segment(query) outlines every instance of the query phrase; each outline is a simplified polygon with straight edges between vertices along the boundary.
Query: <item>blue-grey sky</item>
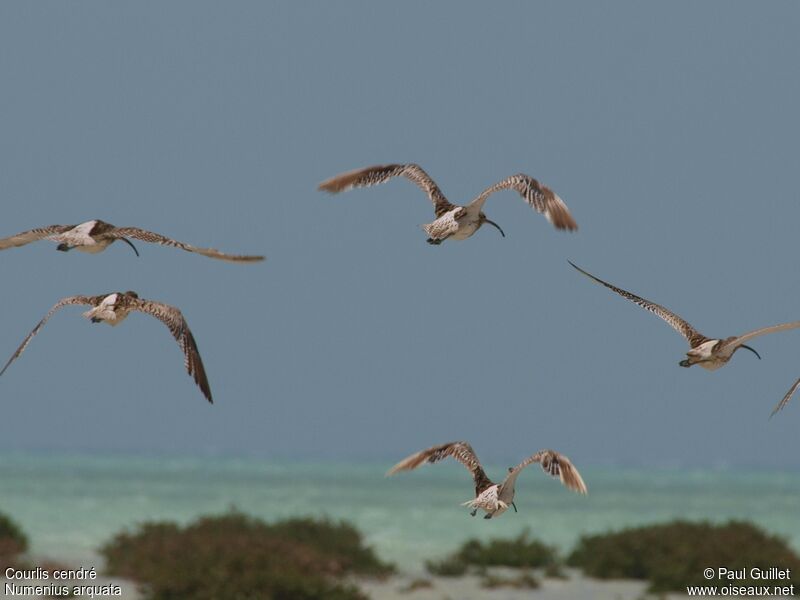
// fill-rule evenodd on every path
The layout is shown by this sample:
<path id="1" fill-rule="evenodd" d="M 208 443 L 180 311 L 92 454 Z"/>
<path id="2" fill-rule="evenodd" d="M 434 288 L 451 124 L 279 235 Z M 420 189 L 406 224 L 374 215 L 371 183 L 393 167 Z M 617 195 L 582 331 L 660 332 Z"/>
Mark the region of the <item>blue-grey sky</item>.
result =
<path id="1" fill-rule="evenodd" d="M 515 460 L 538 448 L 555 447 L 582 464 L 800 466 L 800 399 L 769 422 L 770 409 L 800 374 L 800 331 L 753 341 L 763 360 L 741 352 L 720 372 L 680 369 L 686 342 L 659 320 L 575 273 L 567 259 L 622 287 L 667 305 L 709 336 L 727 336 L 800 317 L 798 164 L 800 131 L 800 6 L 795 2 L 364 2 L 5 2 L 0 5 L 0 176 L 2 237 L 37 226 L 101 218 L 117 225 L 138 225 L 198 245 L 269 256 L 265 263 L 242 267 L 141 243 L 139 259 L 122 243 L 97 256 L 59 253 L 45 242 L 0 253 L 3 287 L 0 327 L 3 360 L 59 297 L 127 290 L 181 307 L 198 341 L 217 403 L 209 407 L 183 369 L 181 353 L 162 324 L 138 314 L 117 328 L 89 325 L 74 306 L 55 316 L 1 380 L 2 450 L 216 453 L 311 459 L 391 461 L 426 445 L 464 438 L 489 460 Z M 524 171 L 553 187 L 581 225 L 577 235 L 557 232 L 510 191 L 491 197 L 484 210 L 508 235 L 486 227 L 469 240 L 430 247 L 418 225 L 432 220 L 431 204 L 405 179 L 332 197 L 316 192 L 317 182 L 345 170 L 386 162 L 419 162 L 452 200 L 462 204 L 502 177 Z"/>

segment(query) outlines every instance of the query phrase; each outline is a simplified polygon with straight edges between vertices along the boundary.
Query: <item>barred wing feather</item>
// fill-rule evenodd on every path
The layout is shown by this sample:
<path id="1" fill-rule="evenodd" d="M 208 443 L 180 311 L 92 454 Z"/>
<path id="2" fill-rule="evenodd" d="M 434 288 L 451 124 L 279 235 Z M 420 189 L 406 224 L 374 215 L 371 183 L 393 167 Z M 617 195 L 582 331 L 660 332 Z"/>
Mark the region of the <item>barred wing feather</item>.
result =
<path id="1" fill-rule="evenodd" d="M 401 471 L 413 470 L 426 463 L 435 463 L 448 457 L 452 457 L 466 467 L 472 473 L 476 489 L 476 497 L 482 491 L 493 485 L 492 481 L 487 477 L 472 447 L 467 442 L 457 441 L 432 447 L 411 455 L 398 463 L 387 472 L 387 477 Z"/>
<path id="2" fill-rule="evenodd" d="M 20 233 L 6 238 L 0 239 L 0 250 L 2 250 L 14 247 L 18 247 L 59 234 L 72 229 L 75 225 L 52 225 L 46 227 L 38 228 L 26 231 Z"/>
<path id="3" fill-rule="evenodd" d="M 569 489 L 581 494 L 586 494 L 588 490 L 580 474 L 567 457 L 553 450 L 542 450 L 527 458 L 511 470 L 501 486 L 501 496 L 504 489 L 512 489 L 519 474 L 524 468 L 533 463 L 539 463 L 545 473 L 553 477 L 558 477 L 563 485 Z"/>
<path id="4" fill-rule="evenodd" d="M 578 226 L 566 205 L 549 187 L 539 183 L 536 179 L 521 173 L 507 178 L 489 187 L 470 203 L 470 206 L 476 205 L 480 208 L 489 196 L 498 191 L 509 189 L 516 191 L 537 212 L 544 215 L 553 226 L 560 230 L 567 230 L 572 231 L 577 230 Z"/>
<path id="5" fill-rule="evenodd" d="M 0 372 L 1 376 L 14 360 L 18 358 L 24 351 L 32 339 L 58 310 L 67 305 L 88 305 L 97 306 L 105 296 L 73 296 L 64 298 L 55 304 L 39 322 L 23 341 L 8 361 Z"/>
<path id="6" fill-rule="evenodd" d="M 771 414 L 770 413 L 770 418 L 783 409 L 788 403 L 800 385 L 800 379 L 794 382 L 794 383 L 781 400 L 774 408 Z"/>
<path id="7" fill-rule="evenodd" d="M 111 237 L 118 239 L 125 238 L 130 238 L 142 241 L 180 249 L 212 258 L 229 262 L 255 262 L 264 260 L 264 256 L 256 255 L 233 255 L 224 253 L 212 248 L 205 248 L 193 246 L 150 231 L 134 227 L 121 227 L 115 229 L 107 234 Z"/>
<path id="8" fill-rule="evenodd" d="M 319 184 L 319 189 L 332 193 L 337 193 L 359 187 L 368 187 L 383 183 L 395 177 L 401 176 L 405 177 L 414 183 L 425 192 L 434 205 L 435 213 L 437 218 L 455 207 L 448 201 L 432 178 L 417 164 L 391 164 L 389 165 L 376 165 L 351 171 L 338 175 Z"/>
<path id="9" fill-rule="evenodd" d="M 193 379 L 209 402 L 213 403 L 212 395 L 202 360 L 193 335 L 180 310 L 172 306 L 158 302 L 147 300 L 137 299 L 132 301 L 131 308 L 152 316 L 164 323 L 170 331 L 184 354 L 186 371 Z"/>
<path id="10" fill-rule="evenodd" d="M 568 261 L 571 266 L 588 277 L 659 317 L 684 337 L 693 349 L 695 347 L 708 339 L 701 334 L 686 321 L 671 311 L 660 305 L 645 299 L 638 296 L 604 281 L 582 269 L 570 261 Z"/>

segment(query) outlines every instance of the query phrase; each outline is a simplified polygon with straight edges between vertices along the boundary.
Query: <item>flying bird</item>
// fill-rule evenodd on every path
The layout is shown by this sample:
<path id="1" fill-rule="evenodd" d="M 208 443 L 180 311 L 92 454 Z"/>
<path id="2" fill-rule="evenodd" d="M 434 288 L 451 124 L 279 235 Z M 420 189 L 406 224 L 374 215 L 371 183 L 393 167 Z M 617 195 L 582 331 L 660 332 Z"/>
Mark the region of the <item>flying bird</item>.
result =
<path id="1" fill-rule="evenodd" d="M 557 229 L 575 231 L 577 225 L 564 202 L 549 188 L 528 175 L 522 174 L 513 175 L 491 186 L 464 207 L 449 202 L 429 175 L 417 164 L 391 164 L 367 167 L 338 175 L 321 183 L 318 188 L 333 194 L 358 187 L 367 187 L 385 182 L 394 177 L 403 176 L 410 180 L 423 190 L 433 203 L 436 220 L 421 226 L 428 235 L 427 243 L 438 245 L 447 239 L 461 240 L 469 238 L 485 223 L 493 226 L 505 237 L 503 230 L 482 212 L 483 206 L 488 197 L 495 192 L 508 189 L 517 191 L 531 207 L 546 217 Z"/>
<path id="2" fill-rule="evenodd" d="M 133 239 L 181 249 L 216 259 L 231 262 L 254 262 L 264 260 L 264 256 L 226 254 L 212 248 L 199 248 L 137 227 L 117 227 L 100 220 L 92 220 L 76 225 L 54 225 L 30 230 L 0 240 L 0 250 L 22 246 L 38 240 L 48 240 L 58 243 L 57 250 L 65 252 L 73 249 L 92 254 L 100 253 L 117 240 L 121 240 L 129 245 L 138 257 L 140 253 L 129 239 Z"/>
<path id="3" fill-rule="evenodd" d="M 515 467 L 510 467 L 504 481 L 499 484 L 493 483 L 487 476 L 470 444 L 462 440 L 432 447 L 414 454 L 399 462 L 387 472 L 387 476 L 403 471 L 413 470 L 426 463 L 434 463 L 451 456 L 466 467 L 472 474 L 475 486 L 475 498 L 462 504 L 471 508 L 470 514 L 474 517 L 479 509 L 485 511 L 485 519 L 502 515 L 511 505 L 517 513 L 514 501 L 516 479 L 524 468 L 533 463 L 539 463 L 545 473 L 557 478 L 569 489 L 582 494 L 587 494 L 587 488 L 579 473 L 566 456 L 552 450 L 542 450 L 525 459 Z"/>
<path id="4" fill-rule="evenodd" d="M 597 282 L 643 308 L 658 316 L 684 337 L 689 342 L 690 350 L 686 353 L 687 358 L 679 362 L 680 366 L 688 368 L 694 365 L 698 365 L 707 370 L 713 371 L 725 365 L 739 348 L 744 348 L 752 352 L 760 359 L 760 355 L 752 348 L 744 343 L 752 339 L 763 335 L 800 327 L 800 321 L 796 321 L 758 329 L 738 336 L 733 336 L 722 339 L 710 338 L 703 335 L 682 318 L 662 306 L 631 293 L 602 280 L 582 269 L 570 261 L 568 261 L 575 269 Z"/>
<path id="5" fill-rule="evenodd" d="M 95 296 L 73 296 L 64 298 L 54 305 L 23 341 L 2 369 L 0 376 L 4 373 L 13 361 L 21 355 L 32 339 L 55 313 L 64 306 L 73 305 L 87 305 L 93 307 L 82 315 L 94 323 L 104 322 L 112 326 L 116 326 L 126 319 L 130 312 L 137 311 L 153 316 L 166 325 L 184 353 L 185 367 L 209 402 L 214 403 L 204 367 L 194 338 L 180 310 L 172 306 L 158 302 L 140 298 L 136 292 L 128 291 Z"/>

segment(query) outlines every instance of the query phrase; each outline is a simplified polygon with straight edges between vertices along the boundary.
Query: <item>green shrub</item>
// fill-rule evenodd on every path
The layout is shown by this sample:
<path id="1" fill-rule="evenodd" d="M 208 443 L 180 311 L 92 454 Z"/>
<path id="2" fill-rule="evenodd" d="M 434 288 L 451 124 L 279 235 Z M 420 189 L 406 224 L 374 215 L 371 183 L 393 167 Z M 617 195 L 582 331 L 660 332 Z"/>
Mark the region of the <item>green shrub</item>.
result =
<path id="1" fill-rule="evenodd" d="M 511 540 L 501 539 L 491 539 L 486 544 L 474 539 L 469 540 L 462 545 L 456 555 L 461 560 L 469 565 L 480 566 L 501 566 L 521 568 L 542 567 L 558 562 L 558 556 L 555 549 L 535 539 L 529 537 L 529 530 L 525 529 L 519 536 Z"/>
<path id="2" fill-rule="evenodd" d="M 455 577 L 465 575 L 468 569 L 468 565 L 457 556 L 452 555 L 439 560 L 429 560 L 425 561 L 426 570 L 433 575 L 449 577 Z"/>
<path id="3" fill-rule="evenodd" d="M 707 522 L 690 522 L 678 520 L 669 523 L 625 529 L 621 531 L 582 537 L 568 559 L 568 565 L 580 567 L 586 575 L 602 579 L 627 578 L 649 580 L 651 591 L 685 590 L 686 586 L 711 584 L 703 575 L 704 568 L 745 569 L 748 579 L 727 582 L 738 586 L 763 585 L 765 581 L 749 579 L 749 569 L 754 567 L 765 569 L 776 567 L 791 570 L 792 580 L 776 582 L 781 585 L 800 584 L 800 559 L 782 538 L 768 534 L 751 523 L 734 521 L 721 525 L 714 525 Z"/>
<path id="4" fill-rule="evenodd" d="M 14 563 L 18 556 L 26 551 L 28 547 L 28 541 L 26 536 L 18 525 L 9 517 L 0 512 L 0 563 L 7 566 Z"/>
<path id="5" fill-rule="evenodd" d="M 202 517 L 184 527 L 165 522 L 144 523 L 133 532 L 122 531 L 100 549 L 106 561 L 106 569 L 109 574 L 128 578 L 143 584 L 150 600 L 211 600 L 221 598 L 233 600 L 328 600 L 359 600 L 365 597 L 355 587 L 341 583 L 335 578 L 352 573 L 373 575 L 391 572 L 392 567 L 379 561 L 372 551 L 362 545 L 360 533 L 347 523 L 334 524 L 326 520 L 294 519 L 272 525 L 237 512 L 221 515 Z"/>
<path id="6" fill-rule="evenodd" d="M 426 568 L 431 574 L 446 576 L 459 576 L 465 574 L 470 567 L 482 568 L 498 566 L 517 568 L 527 568 L 544 567 L 555 565 L 559 562 L 558 554 L 555 549 L 529 537 L 529 530 L 525 529 L 519 536 L 511 540 L 501 539 L 492 539 L 485 543 L 475 539 L 471 539 L 463 543 L 455 553 L 437 561 L 425 561 Z"/>
<path id="7" fill-rule="evenodd" d="M 271 532 L 280 538 L 310 545 L 322 553 L 336 559 L 343 572 L 375 576 L 385 576 L 394 572 L 394 566 L 379 560 L 372 549 L 363 545 L 362 535 L 352 524 L 342 521 L 335 523 L 327 519 L 320 520 L 307 517 L 290 519 L 270 525 Z"/>

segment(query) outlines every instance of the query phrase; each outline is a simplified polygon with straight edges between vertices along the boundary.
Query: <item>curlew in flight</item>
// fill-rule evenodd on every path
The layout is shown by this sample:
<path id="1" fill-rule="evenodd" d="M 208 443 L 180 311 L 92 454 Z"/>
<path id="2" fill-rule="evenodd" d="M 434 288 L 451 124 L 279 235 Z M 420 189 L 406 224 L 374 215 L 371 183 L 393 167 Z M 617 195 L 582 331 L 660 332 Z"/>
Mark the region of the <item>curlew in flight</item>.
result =
<path id="1" fill-rule="evenodd" d="M 55 225 L 29 230 L 10 237 L 0 239 L 0 250 L 22 246 L 38 240 L 48 240 L 58 243 L 57 250 L 65 252 L 73 249 L 92 254 L 101 252 L 114 242 L 120 239 L 128 244 L 139 257 L 138 251 L 129 238 L 176 248 L 213 258 L 230 262 L 254 262 L 264 260 L 264 256 L 242 255 L 229 255 L 212 248 L 201 248 L 180 242 L 153 232 L 134 227 L 117 227 L 100 220 L 92 220 L 76 225 Z"/>
<path id="2" fill-rule="evenodd" d="M 209 402 L 213 403 L 211 392 L 202 361 L 194 338 L 180 310 L 170 305 L 140 298 L 135 292 L 129 291 L 96 296 L 73 296 L 64 298 L 54 305 L 50 310 L 28 335 L 14 353 L 0 372 L 1 376 L 13 361 L 21 355 L 31 340 L 59 308 L 69 305 L 88 305 L 93 307 L 82 315 L 94 323 L 105 322 L 112 326 L 118 325 L 133 311 L 139 311 L 154 317 L 166 325 L 178 343 L 185 356 L 185 367 Z"/>
<path id="3" fill-rule="evenodd" d="M 570 265 L 583 274 L 634 303 L 658 316 L 671 326 L 689 342 L 690 349 L 687 353 L 687 358 L 679 362 L 680 366 L 688 368 L 696 364 L 708 370 L 713 371 L 725 365 L 739 348 L 745 348 L 753 353 L 760 359 L 760 355 L 752 348 L 744 343 L 752 339 L 767 334 L 796 328 L 800 327 L 800 321 L 796 321 L 758 329 L 739 336 L 733 336 L 722 339 L 712 339 L 701 334 L 687 322 L 677 315 L 664 307 L 621 289 L 590 274 L 573 263 L 568 261 Z"/>
<path id="4" fill-rule="evenodd" d="M 540 463 L 544 472 L 554 477 L 559 477 L 561 482 L 569 489 L 582 494 L 587 494 L 587 488 L 577 470 L 567 457 L 552 450 L 542 450 L 525 459 L 515 467 L 510 467 L 504 481 L 497 485 L 488 478 L 472 448 L 467 442 L 459 441 L 432 447 L 414 454 L 399 462 L 387 472 L 387 476 L 403 471 L 412 470 L 426 463 L 434 463 L 451 456 L 466 467 L 472 474 L 475 485 L 475 498 L 462 504 L 471 508 L 471 516 L 475 516 L 479 508 L 487 513 L 483 518 L 488 519 L 502 514 L 511 506 L 517 511 L 514 501 L 516 479 L 521 471 L 527 466 L 533 463 Z"/>
<path id="5" fill-rule="evenodd" d="M 753 353 L 760 359 L 760 355 L 752 348 L 744 343 L 751 339 L 768 334 L 800 327 L 800 320 L 759 329 L 741 335 L 720 339 L 707 338 L 676 314 L 661 306 L 615 286 L 598 278 L 582 269 L 570 261 L 568 261 L 575 269 L 625 298 L 660 317 L 685 338 L 690 346 L 686 359 L 680 361 L 679 365 L 687 368 L 697 364 L 710 372 L 725 365 L 739 348 L 745 348 Z M 800 385 L 799 378 L 773 410 L 770 417 L 784 408 Z"/>
<path id="6" fill-rule="evenodd" d="M 448 239 L 461 240 L 469 238 L 485 223 L 492 225 L 505 237 L 504 231 L 481 211 L 485 202 L 492 193 L 510 188 L 518 192 L 533 209 L 542 214 L 558 229 L 575 231 L 578 226 L 563 201 L 549 188 L 539 183 L 536 179 L 524 174 L 513 175 L 489 187 L 467 205 L 461 206 L 451 204 L 428 174 L 417 164 L 392 164 L 369 167 L 340 174 L 321 183 L 318 188 L 333 194 L 357 187 L 367 187 L 382 183 L 394 177 L 403 176 L 412 181 L 426 193 L 434 205 L 436 220 L 421 226 L 428 235 L 428 243 L 437 245 Z"/>

